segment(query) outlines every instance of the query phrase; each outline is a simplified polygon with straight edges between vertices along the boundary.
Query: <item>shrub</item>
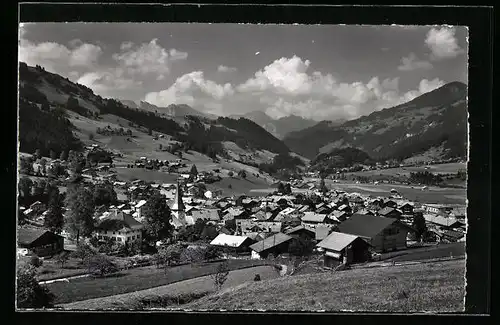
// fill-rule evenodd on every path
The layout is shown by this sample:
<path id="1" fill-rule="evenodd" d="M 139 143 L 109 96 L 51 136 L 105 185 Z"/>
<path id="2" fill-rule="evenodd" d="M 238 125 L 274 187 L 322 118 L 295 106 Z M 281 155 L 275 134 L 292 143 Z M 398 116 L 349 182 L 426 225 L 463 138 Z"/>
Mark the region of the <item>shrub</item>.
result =
<path id="1" fill-rule="evenodd" d="M 30 265 L 36 268 L 37 268 L 43 265 L 43 262 L 38 256 L 34 255 L 30 257 Z"/>
<path id="2" fill-rule="evenodd" d="M 113 273 L 118 271 L 118 268 L 115 263 L 114 263 L 106 256 L 102 254 L 97 254 L 89 258 L 88 263 L 88 268 L 90 272 L 94 275 L 99 276 L 103 276 L 108 274 Z"/>
<path id="3" fill-rule="evenodd" d="M 17 274 L 17 290 L 16 294 L 17 298 L 17 306 L 20 308 L 33 308 L 52 307 L 55 296 L 45 287 L 40 285 L 36 279 L 36 269 L 32 266 L 28 265 L 20 269 Z"/>

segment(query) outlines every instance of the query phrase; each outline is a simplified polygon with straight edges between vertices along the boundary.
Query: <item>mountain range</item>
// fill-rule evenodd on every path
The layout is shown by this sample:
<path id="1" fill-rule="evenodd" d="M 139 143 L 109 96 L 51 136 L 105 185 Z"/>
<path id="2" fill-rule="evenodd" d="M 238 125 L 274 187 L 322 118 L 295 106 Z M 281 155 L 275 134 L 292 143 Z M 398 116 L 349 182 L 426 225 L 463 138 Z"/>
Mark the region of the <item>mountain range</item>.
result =
<path id="1" fill-rule="evenodd" d="M 258 124 L 279 139 L 283 139 L 288 133 L 301 130 L 313 126 L 319 122 L 312 120 L 303 118 L 295 115 L 291 115 L 277 119 L 274 119 L 268 115 L 264 112 L 260 111 L 253 111 L 242 115 L 232 115 L 233 118 L 243 117 L 251 120 Z M 337 122 L 341 124 L 341 121 Z"/>
<path id="2" fill-rule="evenodd" d="M 74 83 L 62 76 L 46 71 L 41 66 L 32 67 L 20 62 L 19 75 L 19 92 L 20 140 L 21 150 L 32 151 L 38 147 L 46 152 L 53 149 L 76 148 L 82 145 L 72 134 L 76 134 L 75 120 L 64 119 L 64 111 L 70 111 L 93 121 L 88 121 L 86 127 L 95 131 L 95 127 L 103 117 L 124 120 L 123 125 L 133 126 L 140 132 L 149 133 L 153 130 L 170 136 L 172 140 L 186 143 L 193 149 L 206 154 L 223 153 L 226 143 L 233 143 L 246 152 L 261 150 L 277 154 L 293 152 L 312 160 L 320 154 L 344 148 L 355 148 L 364 152 L 372 159 L 405 159 L 433 154 L 436 158 L 467 157 L 467 86 L 459 82 L 452 82 L 403 104 L 375 112 L 351 121 L 327 121 L 317 122 L 293 115 L 275 120 L 263 112 L 255 111 L 240 116 L 220 117 L 205 114 L 187 105 L 170 105 L 166 107 L 159 107 L 144 101 L 138 102 L 101 97 L 86 86 Z"/>
<path id="3" fill-rule="evenodd" d="M 369 115 L 337 125 L 327 121 L 321 122 L 309 128 L 289 133 L 284 139 L 285 144 L 293 151 L 311 159 L 322 153 L 327 153 L 334 149 L 350 147 L 359 149 L 376 159 L 386 159 L 393 158 L 402 160 L 421 155 L 431 154 L 438 158 L 467 157 L 467 86 L 459 82 L 451 82 L 430 92 L 424 94 L 404 104 L 374 112 Z"/>

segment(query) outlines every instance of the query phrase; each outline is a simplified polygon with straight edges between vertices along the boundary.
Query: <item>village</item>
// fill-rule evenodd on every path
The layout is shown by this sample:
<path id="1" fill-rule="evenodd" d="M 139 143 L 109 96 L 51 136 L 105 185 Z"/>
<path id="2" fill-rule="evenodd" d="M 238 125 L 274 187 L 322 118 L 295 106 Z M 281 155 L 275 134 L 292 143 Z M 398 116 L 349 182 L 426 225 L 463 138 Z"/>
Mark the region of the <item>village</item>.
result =
<path id="1" fill-rule="evenodd" d="M 118 181 L 112 165 L 99 163 L 81 170 L 81 182 L 96 185 L 107 183 L 118 194 L 115 203 L 95 206 L 92 216 L 91 232 L 79 240 L 63 227 L 57 231 L 50 231 L 46 226 L 45 217 L 50 212 L 46 202 L 37 201 L 19 208 L 23 223 L 18 232 L 18 256 L 34 256 L 49 259 L 69 251 L 75 252 L 83 242 L 104 254 L 126 256 L 148 254 L 181 242 L 184 248 L 221 249 L 217 256 L 229 259 L 261 260 L 278 258 L 310 259 L 312 255 L 320 258 L 322 268 L 334 270 L 344 268 L 350 265 L 376 261 L 392 256 L 393 252 L 410 251 L 419 247 L 430 247 L 447 243 L 464 242 L 466 233 L 465 206 L 453 205 L 424 204 L 407 200 L 394 190 L 386 197 L 375 197 L 358 193 L 350 193 L 325 186 L 324 181 L 312 178 L 300 180 L 292 179 L 287 183 L 278 182 L 275 191 L 264 196 L 224 196 L 221 191 L 207 191 L 205 185 L 221 179 L 210 172 L 198 172 L 193 164 L 189 172 L 178 173 L 175 183 L 159 183 L 136 180 L 130 182 Z M 124 250 L 119 247 L 143 247 L 144 233 L 147 226 L 148 203 L 153 193 L 158 194 L 167 206 L 168 215 L 163 216 L 172 228 L 171 235 L 157 240 L 148 249 Z M 51 180 L 64 184 L 76 175 L 70 171 L 70 163 L 60 159 L 41 158 L 34 161 L 31 170 L 32 175 L 47 176 L 55 168 L 67 170 Z M 181 167 L 189 167 L 180 160 L 160 162 L 172 172 Z M 137 168 L 151 163 L 144 157 L 135 162 Z M 87 147 L 87 154 L 99 148 Z M 104 251 L 99 248 L 106 245 L 113 248 Z"/>

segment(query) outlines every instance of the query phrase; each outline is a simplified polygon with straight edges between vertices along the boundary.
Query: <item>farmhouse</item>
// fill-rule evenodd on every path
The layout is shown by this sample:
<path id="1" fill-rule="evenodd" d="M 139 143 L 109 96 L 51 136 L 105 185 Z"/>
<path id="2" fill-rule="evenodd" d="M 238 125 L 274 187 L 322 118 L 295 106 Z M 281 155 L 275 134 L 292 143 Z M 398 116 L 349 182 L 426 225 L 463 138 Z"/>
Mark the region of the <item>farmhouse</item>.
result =
<path id="1" fill-rule="evenodd" d="M 252 251 L 252 258 L 258 259 L 261 258 L 265 258 L 271 254 L 275 256 L 283 253 L 288 252 L 288 248 L 291 241 L 295 240 L 294 238 L 288 235 L 284 234 L 280 232 L 256 243 L 250 246 L 250 248 Z"/>
<path id="2" fill-rule="evenodd" d="M 249 250 L 249 246 L 253 243 L 252 239 L 246 236 L 229 235 L 221 233 L 209 243 L 210 245 L 227 248 L 234 252 L 244 252 Z"/>
<path id="3" fill-rule="evenodd" d="M 131 216 L 121 211 L 115 209 L 111 214 L 101 220 L 100 221 L 95 230 L 95 236 L 98 240 L 103 241 L 109 240 L 116 241 L 123 244 L 142 239 L 142 232 L 144 225 L 137 221 Z"/>
<path id="4" fill-rule="evenodd" d="M 336 265 L 340 261 L 344 262 L 344 264 L 358 263 L 367 261 L 370 257 L 369 248 L 369 244 L 358 236 L 337 232 L 333 232 L 316 245 L 324 250 L 324 260 L 325 266 L 330 267 Z"/>
<path id="5" fill-rule="evenodd" d="M 304 216 L 300 219 L 302 220 L 302 224 L 307 225 L 312 225 L 322 223 L 332 223 L 332 220 L 325 214 L 319 214 L 312 212 L 308 212 L 304 214 Z"/>
<path id="6" fill-rule="evenodd" d="M 395 219 L 376 216 L 355 214 L 338 226 L 338 231 L 344 233 L 359 236 L 370 244 L 376 252 L 382 252 L 406 248 L 406 240 L 409 228 Z"/>
<path id="7" fill-rule="evenodd" d="M 315 233 L 313 229 L 308 228 L 303 225 L 300 225 L 289 229 L 285 232 L 286 234 L 292 237 L 306 239 L 315 239 Z"/>
<path id="8" fill-rule="evenodd" d="M 43 257 L 46 256 L 51 256 L 59 253 L 64 250 L 64 237 L 61 236 L 47 230 L 31 228 L 18 228 L 18 251 L 21 255 L 32 254 Z"/>
<path id="9" fill-rule="evenodd" d="M 383 217 L 399 219 L 401 217 L 402 213 L 399 211 L 391 207 L 386 207 L 378 211 L 378 214 Z"/>

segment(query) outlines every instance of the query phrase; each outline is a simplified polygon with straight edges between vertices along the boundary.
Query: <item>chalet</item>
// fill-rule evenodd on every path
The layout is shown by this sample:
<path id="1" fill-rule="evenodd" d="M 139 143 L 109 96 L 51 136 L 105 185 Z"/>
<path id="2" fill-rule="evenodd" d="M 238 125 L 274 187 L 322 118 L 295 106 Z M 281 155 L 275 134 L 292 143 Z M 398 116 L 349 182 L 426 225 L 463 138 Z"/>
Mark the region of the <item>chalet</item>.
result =
<path id="1" fill-rule="evenodd" d="M 250 238 L 246 236 L 242 236 L 228 235 L 221 232 L 217 237 L 210 242 L 210 245 L 219 247 L 223 247 L 227 248 L 232 252 L 243 252 L 248 251 L 250 246 L 254 241 Z"/>
<path id="2" fill-rule="evenodd" d="M 111 240 L 123 244 L 128 243 L 142 239 L 142 231 L 145 226 L 129 215 L 121 211 L 115 210 L 107 216 L 99 221 L 99 222 L 95 228 L 95 232 L 94 236 L 100 241 Z"/>
<path id="3" fill-rule="evenodd" d="M 383 207 L 383 208 L 387 208 L 387 207 L 395 209 L 397 208 L 397 202 L 393 200 L 389 199 L 388 200 L 384 200 Z"/>
<path id="4" fill-rule="evenodd" d="M 396 219 L 377 216 L 355 214 L 347 220 L 338 225 L 338 231 L 344 233 L 358 236 L 368 242 L 376 252 L 382 252 L 406 248 L 406 239 L 409 231 L 408 227 L 401 223 Z"/>
<path id="5" fill-rule="evenodd" d="M 414 206 L 411 202 L 405 202 L 401 204 L 400 209 L 403 213 L 404 214 L 413 214 Z"/>
<path id="6" fill-rule="evenodd" d="M 290 243 L 296 239 L 283 233 L 278 233 L 273 235 L 250 246 L 250 248 L 252 251 L 252 258 L 257 259 L 263 258 L 267 258 L 271 254 L 277 256 L 280 254 L 288 252 L 288 248 Z"/>
<path id="7" fill-rule="evenodd" d="M 246 235 L 247 233 L 260 232 L 271 232 L 276 233 L 281 231 L 282 227 L 282 223 L 280 222 L 259 221 L 245 220 L 240 220 L 237 223 L 237 227 L 239 228 L 242 235 Z"/>
<path id="8" fill-rule="evenodd" d="M 303 225 L 311 225 L 323 223 L 332 223 L 331 219 L 325 214 L 317 214 L 313 212 L 308 212 L 303 215 L 301 219 Z"/>
<path id="9" fill-rule="evenodd" d="M 328 216 L 332 219 L 338 222 L 341 222 L 346 220 L 349 215 L 346 211 L 334 211 Z"/>
<path id="10" fill-rule="evenodd" d="M 17 236 L 18 246 L 18 252 L 22 255 L 28 255 L 33 254 L 42 257 L 56 255 L 64 250 L 64 237 L 61 236 L 47 230 L 32 228 L 19 228 Z"/>
<path id="11" fill-rule="evenodd" d="M 402 213 L 399 211 L 393 208 L 389 207 L 386 207 L 378 211 L 378 214 L 383 217 L 390 218 L 398 219 L 401 218 Z"/>
<path id="12" fill-rule="evenodd" d="M 346 264 L 357 263 L 368 261 L 370 257 L 369 244 L 359 236 L 337 232 L 333 232 L 316 245 L 324 250 L 324 262 L 325 266 L 330 267 L 337 265 L 340 261 Z"/>
<path id="13" fill-rule="evenodd" d="M 441 229 L 451 230 L 457 228 L 459 228 L 463 223 L 453 217 L 446 217 L 442 215 L 424 214 L 424 217 L 427 223 L 429 223 Z"/>
<path id="14" fill-rule="evenodd" d="M 284 233 L 292 237 L 306 239 L 315 239 L 315 231 L 303 225 L 300 225 L 289 229 Z"/>

